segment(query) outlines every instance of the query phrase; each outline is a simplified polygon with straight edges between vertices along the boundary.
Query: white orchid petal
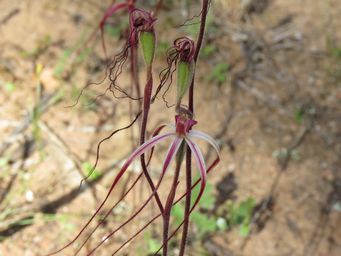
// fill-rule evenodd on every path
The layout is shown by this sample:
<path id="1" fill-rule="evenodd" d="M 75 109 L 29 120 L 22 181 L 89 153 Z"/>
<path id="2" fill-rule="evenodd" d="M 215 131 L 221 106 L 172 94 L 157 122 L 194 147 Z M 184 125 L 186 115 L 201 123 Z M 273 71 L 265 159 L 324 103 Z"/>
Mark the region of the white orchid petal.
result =
<path id="1" fill-rule="evenodd" d="M 183 138 L 176 136 L 169 148 L 163 165 L 162 173 L 164 174 L 167 170 L 172 160 L 175 156 L 180 147 L 183 140 Z"/>
<path id="2" fill-rule="evenodd" d="M 158 135 L 152 138 L 144 143 L 135 150 L 129 157 L 124 164 L 122 168 L 122 169 L 126 169 L 131 163 L 133 160 L 143 154 L 148 150 L 153 147 L 158 143 L 171 136 L 175 136 L 175 134 L 174 132 L 171 132 L 160 135 Z"/>
<path id="3" fill-rule="evenodd" d="M 210 144 L 212 145 L 212 146 L 215 150 L 219 157 L 220 159 L 220 153 L 219 155 L 220 150 L 218 145 L 216 141 L 209 135 L 200 131 L 194 130 L 190 130 L 192 131 L 189 131 L 187 136 L 192 137 L 198 138 L 204 140 Z"/>
<path id="4" fill-rule="evenodd" d="M 199 194 L 196 200 L 193 205 L 194 206 L 192 208 L 193 210 L 200 200 L 201 197 L 204 191 L 206 184 L 206 175 L 207 175 L 206 171 L 206 167 L 205 163 L 204 158 L 199 148 L 196 143 L 192 142 L 188 137 L 184 138 L 186 139 L 187 144 L 190 148 L 192 153 L 195 160 L 200 173 L 201 179 L 201 185 Z"/>

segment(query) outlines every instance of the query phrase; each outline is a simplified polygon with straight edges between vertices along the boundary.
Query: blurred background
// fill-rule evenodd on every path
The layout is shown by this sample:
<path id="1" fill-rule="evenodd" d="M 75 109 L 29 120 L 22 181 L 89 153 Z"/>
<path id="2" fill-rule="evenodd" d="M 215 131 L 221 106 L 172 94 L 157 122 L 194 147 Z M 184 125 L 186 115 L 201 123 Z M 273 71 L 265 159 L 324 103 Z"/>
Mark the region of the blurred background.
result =
<path id="1" fill-rule="evenodd" d="M 186 255 L 197 256 L 281 255 L 330 256 L 341 255 L 341 143 L 340 139 L 341 105 L 341 0 L 212 0 L 205 39 L 197 67 L 195 96 L 196 108 L 195 118 L 199 121 L 198 129 L 211 134 L 221 145 L 222 162 L 209 176 L 209 184 L 198 210 L 193 213 Z M 87 175 L 95 162 L 98 143 L 113 131 L 130 123 L 129 99 L 116 99 L 110 94 L 96 98 L 107 89 L 106 64 L 99 33 L 93 34 L 111 1 L 81 0 L 35 0 L 31 1 L 1 0 L 0 8 L 0 256 L 19 255 L 25 256 L 42 255 L 57 249 L 73 238 L 90 217 L 105 195 L 119 166 L 135 145 L 138 126 L 120 133 L 102 143 L 98 167 L 80 190 L 80 180 Z M 159 13 L 156 28 L 158 44 L 155 67 L 155 84 L 161 70 L 166 67 L 165 52 L 177 37 L 187 35 L 195 39 L 198 31 L 198 15 L 200 11 L 200 1 L 185 0 L 177 1 L 165 0 Z M 113 212 L 107 220 L 91 238 L 81 255 L 85 255 L 112 229 L 127 218 L 149 192 L 145 183 L 140 183 Z M 160 245 L 160 220 L 144 231 L 133 243 L 128 245 L 118 255 L 153 255 Z M 128 24 L 125 12 L 121 11 L 109 19 L 105 27 L 105 38 L 108 56 L 114 56 L 122 48 Z M 110 255 L 157 211 L 152 203 L 137 219 L 107 242 L 95 255 Z M 161 97 L 153 106 L 148 131 L 152 132 L 157 124 L 173 122 L 174 109 L 168 109 Z M 151 168 L 152 177 L 157 177 L 167 145 L 163 145 L 156 157 L 155 163 Z M 179 223 L 184 206 L 180 204 L 172 211 L 173 225 Z M 140 173 L 137 163 L 124 178 L 127 184 Z M 156 0 L 137 1 L 138 6 L 153 10 Z M 179 233 L 170 244 L 171 256 L 178 253 Z M 159 193 L 166 194 L 172 177 L 170 171 Z M 124 88 L 129 86 L 129 74 L 122 73 L 119 84 Z M 60 255 L 73 255 L 81 243 L 77 242 Z M 208 161 L 215 156 L 204 144 L 203 150 Z M 116 201 L 126 184 L 122 183 L 111 199 Z M 172 104 L 175 100 L 172 87 L 165 97 Z M 89 83 L 99 83 L 88 86 L 75 105 L 82 89 Z"/>

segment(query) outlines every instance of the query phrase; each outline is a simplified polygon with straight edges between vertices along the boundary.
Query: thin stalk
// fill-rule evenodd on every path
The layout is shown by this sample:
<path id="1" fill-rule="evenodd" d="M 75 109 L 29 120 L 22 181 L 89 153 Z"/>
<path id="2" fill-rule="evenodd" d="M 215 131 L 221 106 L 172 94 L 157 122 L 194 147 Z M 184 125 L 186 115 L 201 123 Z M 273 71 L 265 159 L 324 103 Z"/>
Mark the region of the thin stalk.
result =
<path id="1" fill-rule="evenodd" d="M 126 225 L 132 221 L 148 204 L 151 200 L 156 195 L 158 188 L 159 188 L 164 176 L 165 172 L 162 172 L 162 173 L 156 186 L 154 191 L 152 193 L 138 210 L 131 216 L 118 227 L 109 234 L 88 253 L 87 256 L 89 256 L 91 255 L 106 241 L 120 230 Z"/>
<path id="2" fill-rule="evenodd" d="M 163 252 L 163 256 L 167 256 L 168 254 L 168 244 L 169 236 L 168 238 L 170 220 L 171 210 L 173 205 L 176 192 L 176 189 L 179 182 L 179 175 L 182 161 L 183 161 L 184 152 L 185 144 L 183 141 L 182 144 L 177 154 L 176 161 L 176 165 L 175 172 L 172 185 L 167 200 L 164 210 L 163 215 L 163 245 L 164 243 Z"/>
<path id="3" fill-rule="evenodd" d="M 185 252 L 186 243 L 188 234 L 189 224 L 189 220 L 191 201 L 191 193 L 192 181 L 191 168 L 192 170 L 191 161 L 191 150 L 187 145 L 186 156 L 186 190 L 189 191 L 186 195 L 185 204 L 185 209 L 183 227 L 179 256 L 183 256 Z M 208 10 L 209 4 L 209 0 L 202 0 L 202 10 L 199 33 L 196 45 L 196 50 L 194 56 L 195 65 L 196 64 L 202 44 L 205 32 L 206 21 Z M 194 86 L 195 72 L 189 89 L 189 96 L 188 100 L 189 106 L 189 111 L 194 115 Z"/>
<path id="4" fill-rule="evenodd" d="M 187 145 L 186 150 L 186 189 L 188 192 L 186 195 L 185 201 L 184 220 L 182 235 L 180 246 L 180 250 L 179 255 L 184 255 L 186 244 L 188 234 L 189 226 L 189 213 L 191 205 L 191 195 L 192 180 L 191 155 L 191 151 L 189 147 Z"/>
<path id="5" fill-rule="evenodd" d="M 101 221 L 99 221 L 94 229 L 88 234 L 86 238 L 83 242 L 81 246 L 79 247 L 74 255 L 75 256 L 76 256 L 85 245 L 87 242 L 96 231 L 99 227 L 99 226 L 103 225 L 109 215 L 113 213 L 113 211 L 119 203 L 121 203 L 126 196 L 134 187 L 140 179 L 142 177 L 142 173 L 138 175 L 138 176 L 130 187 L 122 194 L 120 198 L 107 212 L 104 217 L 102 217 Z"/>
<path id="6" fill-rule="evenodd" d="M 111 255 L 116 255 L 123 247 L 129 243 L 135 238 L 152 223 L 163 214 L 160 213 L 159 214 L 155 216 L 150 220 L 139 230 L 126 241 Z M 219 161 L 217 158 L 207 169 L 207 173 L 211 172 L 215 166 L 216 166 Z M 178 198 L 176 200 L 173 204 L 173 206 L 179 203 L 186 195 L 189 191 L 187 191 Z M 182 226 L 183 225 L 183 221 L 177 228 L 175 231 L 174 230 L 170 236 L 169 236 L 167 241 L 169 241 Z M 194 189 L 199 183 L 200 182 L 200 178 L 196 180 L 191 187 L 190 190 Z M 163 248 L 163 244 L 154 255 L 154 256 L 158 255 L 158 252 Z"/>
<path id="7" fill-rule="evenodd" d="M 152 67 L 150 64 L 147 68 L 147 81 L 145 86 L 143 104 L 143 114 L 141 126 L 140 142 L 141 146 L 145 141 L 146 128 L 147 124 L 150 107 L 151 103 L 151 99 L 153 83 L 152 71 Z M 148 171 L 145 159 L 145 154 L 142 154 L 140 157 L 141 166 L 144 174 L 149 184 L 152 191 L 155 191 L 155 186 L 148 172 Z M 161 202 L 160 198 L 157 192 L 154 195 L 155 199 L 157 203 L 161 213 L 163 213 L 163 206 Z"/>
<path id="8" fill-rule="evenodd" d="M 153 15 L 157 16 L 159 12 L 162 7 L 163 3 L 163 0 L 159 0 L 155 8 L 155 14 Z"/>

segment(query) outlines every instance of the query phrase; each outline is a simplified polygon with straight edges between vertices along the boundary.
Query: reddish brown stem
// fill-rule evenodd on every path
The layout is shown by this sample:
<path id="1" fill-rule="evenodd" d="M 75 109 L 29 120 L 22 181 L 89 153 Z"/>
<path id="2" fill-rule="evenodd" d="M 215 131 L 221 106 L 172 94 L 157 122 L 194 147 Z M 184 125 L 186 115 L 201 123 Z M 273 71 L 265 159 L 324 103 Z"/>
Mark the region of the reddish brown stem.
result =
<path id="1" fill-rule="evenodd" d="M 136 237 L 152 223 L 158 218 L 162 215 L 161 213 L 155 216 L 150 220 L 139 230 L 126 241 L 111 255 L 116 255 L 124 246 L 130 242 Z M 180 202 L 187 194 L 189 191 L 195 188 L 199 183 L 201 179 L 199 177 L 193 184 L 189 190 L 188 190 L 176 200 L 173 204 L 173 206 Z M 207 172 L 207 173 L 211 172 L 216 165 L 218 164 L 219 160 L 219 158 L 218 158 L 208 167 Z M 183 225 L 183 221 L 177 228 L 168 238 L 167 242 L 170 240 L 181 227 Z M 154 256 L 158 255 L 158 252 L 163 248 L 163 244 L 159 249 L 154 255 Z"/>
<path id="2" fill-rule="evenodd" d="M 159 0 L 155 8 L 155 14 L 153 15 L 157 16 L 162 7 L 163 3 L 163 0 Z"/>
<path id="3" fill-rule="evenodd" d="M 183 143 L 180 148 L 177 154 L 176 165 L 175 172 L 171 189 L 168 195 L 167 201 L 164 209 L 163 216 L 163 245 L 164 243 L 163 252 L 163 256 L 167 256 L 168 254 L 168 242 L 169 236 L 168 238 L 171 211 L 176 193 L 177 186 L 179 182 L 179 177 L 181 165 L 183 158 L 184 152 L 184 148 L 185 144 Z"/>
<path id="4" fill-rule="evenodd" d="M 145 141 L 145 137 L 147 124 L 149 113 L 151 102 L 152 89 L 153 85 L 152 68 L 150 65 L 147 69 L 147 80 L 144 92 L 143 113 L 142 121 L 141 125 L 140 144 L 142 145 Z M 145 154 L 142 154 L 140 158 L 141 166 L 144 174 L 149 184 L 152 191 L 155 191 L 155 186 L 148 172 L 145 159 Z M 161 213 L 163 213 L 163 206 L 161 202 L 160 198 L 157 192 L 154 194 L 156 202 L 157 203 Z"/>
<path id="5" fill-rule="evenodd" d="M 191 171 L 192 173 L 191 162 L 191 151 L 189 147 L 187 145 L 186 156 L 186 190 L 189 192 L 186 194 L 185 205 L 184 216 L 184 220 L 183 231 L 180 246 L 180 250 L 179 255 L 184 255 L 187 239 L 189 227 L 189 214 L 191 203 L 191 189 L 189 189 L 192 185 L 192 178 Z"/>
<path id="6" fill-rule="evenodd" d="M 185 218 L 184 219 L 178 226 L 171 234 L 168 238 L 167 242 L 171 239 L 184 224 L 186 218 L 190 218 L 189 217 L 191 213 L 195 208 L 196 205 L 193 205 L 190 209 L 187 215 L 183 217 Z M 174 204 L 174 205 L 178 203 L 183 197 L 187 196 L 188 193 L 199 183 L 201 179 L 198 179 L 190 188 L 190 189 L 186 191 L 186 193 L 179 198 Z M 219 158 L 217 158 L 210 166 L 207 170 L 207 174 L 208 173 L 219 163 Z M 160 250 L 163 248 L 164 244 L 162 244 L 162 245 L 159 249 L 154 255 L 155 256 L 157 256 Z"/>
<path id="7" fill-rule="evenodd" d="M 189 216 L 191 211 L 190 207 L 191 203 L 191 189 L 190 191 L 192 181 L 191 172 L 191 151 L 189 147 L 187 147 L 186 154 L 186 188 L 189 192 L 186 194 L 185 207 L 182 236 L 180 247 L 180 251 L 179 256 L 183 256 L 185 252 L 186 243 L 188 234 L 189 222 Z M 200 27 L 199 33 L 195 49 L 196 49 L 194 56 L 195 65 L 199 55 L 203 40 L 205 32 L 206 19 L 208 11 L 209 0 L 202 0 L 202 9 Z M 194 86 L 195 72 L 189 90 L 189 100 L 188 98 L 189 106 L 189 111 L 194 115 Z"/>

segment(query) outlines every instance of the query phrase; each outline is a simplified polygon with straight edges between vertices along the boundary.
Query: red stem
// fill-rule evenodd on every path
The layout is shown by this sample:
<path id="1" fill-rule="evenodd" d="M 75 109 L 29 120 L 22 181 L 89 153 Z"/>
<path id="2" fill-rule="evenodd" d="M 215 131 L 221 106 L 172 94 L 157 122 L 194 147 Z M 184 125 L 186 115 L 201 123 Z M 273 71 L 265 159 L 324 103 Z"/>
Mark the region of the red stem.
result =
<path id="1" fill-rule="evenodd" d="M 184 150 L 183 152 L 184 146 L 186 144 L 183 143 L 180 148 L 177 154 L 175 173 L 172 184 L 171 189 L 168 195 L 167 201 L 164 209 L 163 216 L 163 245 L 164 243 L 163 252 L 163 256 L 167 256 L 168 254 L 168 244 L 169 236 L 168 238 L 171 211 L 176 193 L 177 186 L 179 182 L 179 177 L 181 165 L 183 158 Z"/>
<path id="2" fill-rule="evenodd" d="M 112 256 L 117 254 L 124 246 L 130 242 L 136 237 L 152 223 L 158 218 L 162 215 L 161 213 L 155 216 L 150 220 L 138 231 L 133 235 L 118 248 L 112 255 Z M 180 202 L 188 193 L 198 185 L 201 179 L 200 178 L 196 180 L 190 188 L 190 190 L 188 190 L 176 200 L 173 204 L 173 206 Z M 218 163 L 219 162 L 219 158 L 217 158 L 207 169 L 207 173 L 210 173 L 213 169 Z M 167 242 L 171 239 L 180 228 L 183 224 L 185 222 L 182 222 L 172 234 L 168 237 Z M 158 252 L 163 248 L 163 244 L 159 249 L 154 255 L 154 256 L 158 255 Z"/>
<path id="3" fill-rule="evenodd" d="M 144 95 L 143 110 L 143 114 L 141 128 L 140 141 L 140 145 L 142 145 L 145 141 L 146 128 L 147 124 L 148 118 L 151 102 L 152 89 L 153 85 L 152 68 L 150 65 L 147 69 L 147 81 L 145 86 Z M 148 172 L 148 171 L 145 159 L 145 154 L 142 154 L 140 158 L 141 162 L 141 166 L 144 174 L 149 184 L 152 191 L 155 191 L 155 186 Z M 161 202 L 160 198 L 157 192 L 155 192 L 155 197 L 156 203 L 157 203 L 161 213 L 163 213 L 163 206 Z"/>
<path id="4" fill-rule="evenodd" d="M 169 237 L 167 242 L 175 235 L 180 228 L 184 225 L 186 218 L 190 218 L 189 217 L 191 213 L 195 208 L 196 205 L 193 205 L 190 209 L 187 215 L 183 217 L 185 218 L 184 219 L 178 226 L 171 234 Z M 188 190 L 187 189 L 186 194 L 182 195 L 173 205 L 177 204 L 183 197 L 187 196 L 188 193 L 198 184 L 201 179 L 199 178 L 190 188 L 190 190 Z M 219 158 L 217 158 L 211 165 L 207 170 L 207 174 L 208 173 L 219 163 Z M 164 244 L 162 244 L 162 245 L 159 249 L 154 255 L 155 256 L 157 255 L 159 251 L 163 248 Z"/>
<path id="5" fill-rule="evenodd" d="M 190 207 L 191 203 L 191 186 L 192 182 L 191 167 L 191 150 L 187 145 L 186 156 L 186 190 L 189 191 L 186 195 L 185 204 L 185 209 L 183 225 L 182 238 L 181 240 L 179 256 L 183 256 L 185 252 L 186 243 L 188 234 L 189 224 L 189 216 L 191 211 Z M 194 56 L 195 65 L 196 64 L 202 44 L 205 32 L 206 19 L 208 11 L 209 0 L 202 0 L 202 9 L 200 27 L 199 33 L 196 45 L 196 50 Z M 194 115 L 194 86 L 195 72 L 189 90 L 189 100 L 188 98 L 189 106 L 189 111 Z"/>

